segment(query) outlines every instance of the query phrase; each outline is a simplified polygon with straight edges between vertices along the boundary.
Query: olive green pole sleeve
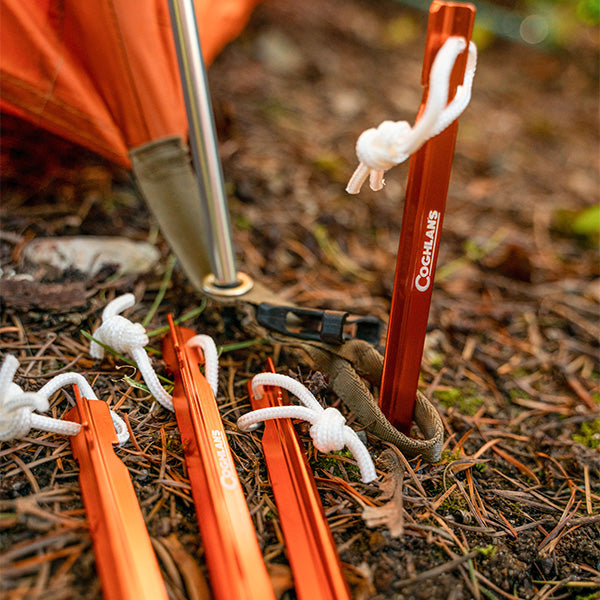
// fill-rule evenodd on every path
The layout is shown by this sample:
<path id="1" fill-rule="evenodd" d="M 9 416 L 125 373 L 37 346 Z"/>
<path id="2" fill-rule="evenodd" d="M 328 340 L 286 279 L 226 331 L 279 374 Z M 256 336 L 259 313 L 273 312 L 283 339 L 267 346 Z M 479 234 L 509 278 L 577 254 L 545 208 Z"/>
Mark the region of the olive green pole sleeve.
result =
<path id="1" fill-rule="evenodd" d="M 188 149 L 180 137 L 171 137 L 154 141 L 130 150 L 133 170 L 139 189 L 159 224 L 161 231 L 179 262 L 182 269 L 194 287 L 200 291 L 205 276 L 211 272 L 211 268 L 207 246 L 209 238 L 206 219 L 198 188 L 198 184 L 191 165 Z"/>

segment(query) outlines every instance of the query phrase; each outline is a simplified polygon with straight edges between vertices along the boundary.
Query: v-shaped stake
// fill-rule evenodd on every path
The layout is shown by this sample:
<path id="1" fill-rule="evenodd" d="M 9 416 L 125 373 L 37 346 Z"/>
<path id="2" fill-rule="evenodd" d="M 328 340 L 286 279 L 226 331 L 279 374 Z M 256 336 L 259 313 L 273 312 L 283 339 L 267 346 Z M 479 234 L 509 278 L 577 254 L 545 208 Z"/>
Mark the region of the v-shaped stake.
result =
<path id="1" fill-rule="evenodd" d="M 380 408 L 395 427 L 408 435 L 412 421 L 431 299 L 437 257 L 458 125 L 456 121 L 432 139 L 411 157 L 398 253 L 380 395 Z M 425 107 L 430 72 L 434 57 L 449 36 L 461 36 L 470 41 L 476 9 L 472 4 L 436 1 L 431 4 L 422 79 L 425 90 L 417 121 Z M 468 49 L 457 60 L 450 79 L 449 100 L 453 98 L 457 87 L 463 81 Z"/>
<path id="2" fill-rule="evenodd" d="M 218 600 L 275 600 L 274 594 L 235 467 L 216 401 L 210 386 L 198 367 L 202 359 L 197 349 L 187 346 L 186 342 L 196 334 L 193 330 L 176 326 L 169 314 L 170 333 L 163 342 L 163 358 L 175 377 L 173 403 L 183 445 L 199 526 L 203 541 L 213 594 Z"/>
<path id="3" fill-rule="evenodd" d="M 168 596 L 130 477 L 125 466 L 114 453 L 113 446 L 118 442 L 108 406 L 104 401 L 82 399 L 78 389 L 75 385 L 76 407 L 67 413 L 66 420 L 81 423 L 80 433 L 71 437 L 72 452 L 80 467 L 79 478 L 104 597 L 108 600 L 167 600 Z"/>
<path id="4" fill-rule="evenodd" d="M 287 547 L 287 554 L 293 573 L 296 593 L 299 600 L 343 600 L 351 597 L 342 572 L 340 559 L 330 530 L 327 523 L 312 472 L 309 467 L 305 452 L 289 419 L 265 420 L 262 442 L 263 449 Z M 255 399 L 250 382 L 248 386 L 252 407 L 256 409 L 289 404 L 286 391 L 274 386 L 265 386 L 263 398 Z M 274 372 L 273 362 L 269 359 L 268 370 Z"/>

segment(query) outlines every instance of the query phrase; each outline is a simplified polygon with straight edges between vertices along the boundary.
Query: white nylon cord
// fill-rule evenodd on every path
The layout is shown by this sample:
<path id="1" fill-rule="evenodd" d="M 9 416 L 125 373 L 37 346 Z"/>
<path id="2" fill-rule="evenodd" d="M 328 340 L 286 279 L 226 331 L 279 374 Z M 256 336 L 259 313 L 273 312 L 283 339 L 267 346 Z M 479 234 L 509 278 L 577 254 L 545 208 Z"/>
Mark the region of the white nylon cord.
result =
<path id="1" fill-rule="evenodd" d="M 268 385 L 282 387 L 298 398 L 305 406 L 290 405 L 258 409 L 241 416 L 237 422 L 238 428 L 243 431 L 251 431 L 257 428 L 260 422 L 271 419 L 282 418 L 302 419 L 311 423 L 310 434 L 316 449 L 324 453 L 338 451 L 347 446 L 357 462 L 363 483 L 368 483 L 376 479 L 376 471 L 369 453 L 366 447 L 355 432 L 349 427 L 345 425 L 345 418 L 337 409 L 330 407 L 324 409 L 309 390 L 301 383 L 286 375 L 271 373 L 262 373 L 255 376 L 252 380 L 252 393 L 257 398 L 261 398 L 263 394 L 263 386 Z"/>
<path id="2" fill-rule="evenodd" d="M 171 395 L 166 392 L 160 383 L 144 347 L 150 342 L 143 326 L 139 323 L 134 323 L 118 313 L 135 305 L 135 295 L 128 293 L 113 299 L 104 309 L 102 315 L 102 325 L 92 334 L 95 339 L 121 353 L 129 353 L 135 361 L 148 388 L 153 397 L 165 408 L 172 412 L 173 406 Z M 104 349 L 93 340 L 90 344 L 90 353 L 93 358 L 101 360 L 104 356 Z"/>
<path id="3" fill-rule="evenodd" d="M 204 356 L 205 368 L 205 376 L 216 398 L 218 387 L 218 370 L 219 366 L 217 349 L 214 341 L 209 335 L 196 335 L 188 340 L 187 345 L 193 348 L 200 348 Z"/>
<path id="4" fill-rule="evenodd" d="M 59 389 L 68 385 L 77 385 L 81 396 L 89 400 L 98 400 L 97 396 L 88 382 L 81 374 L 72 372 L 57 375 L 43 386 L 38 393 L 42 394 L 49 397 Z M 121 417 L 111 410 L 110 412 L 112 421 L 115 428 L 118 441 L 120 445 L 124 444 L 129 438 L 129 433 L 125 423 Z"/>
<path id="5" fill-rule="evenodd" d="M 164 389 L 159 380 L 144 347 L 150 342 L 144 328 L 140 323 L 134 323 L 119 314 L 123 310 L 132 307 L 135 303 L 135 298 L 133 294 L 125 294 L 116 298 L 105 307 L 102 314 L 102 325 L 92 334 L 95 339 L 121 353 L 129 353 L 135 361 L 146 384 L 151 394 L 162 406 L 170 411 L 174 411 L 172 397 Z M 200 348 L 204 354 L 206 378 L 216 397 L 218 388 L 218 356 L 216 347 L 211 337 L 204 335 L 198 335 L 191 338 L 188 342 L 188 346 Z M 104 357 L 104 349 L 93 340 L 90 345 L 90 353 L 93 358 L 100 359 Z"/>
<path id="6" fill-rule="evenodd" d="M 18 360 L 12 355 L 7 355 L 0 369 L 0 441 L 4 441 L 25 436 L 32 428 L 53 433 L 67 435 L 76 435 L 80 432 L 81 424 L 57 419 L 34 413 L 34 409 L 41 412 L 48 410 L 49 406 L 48 399 L 57 391 L 67 385 L 77 385 L 82 396 L 91 400 L 98 400 L 96 395 L 87 381 L 82 375 L 75 373 L 66 373 L 58 375 L 52 379 L 36 392 L 24 392 L 13 380 L 19 364 Z M 129 433 L 123 420 L 114 412 L 110 411 L 111 416 L 116 432 L 119 445 L 124 444 L 129 438 Z"/>
<path id="7" fill-rule="evenodd" d="M 173 412 L 174 408 L 171 395 L 165 390 L 161 384 L 151 363 L 148 355 L 143 347 L 132 347 L 129 352 L 136 363 L 145 382 L 150 392 L 157 402 L 169 411 Z"/>
<path id="8" fill-rule="evenodd" d="M 440 133 L 459 117 L 467 106 L 470 100 L 477 59 L 477 49 L 473 42 L 469 43 L 467 64 L 462 85 L 458 86 L 453 100 L 448 104 L 449 81 L 456 60 L 466 47 L 466 40 L 462 37 L 453 36 L 448 38 L 437 53 L 430 72 L 429 89 L 425 108 L 420 118 L 411 129 L 407 121 L 384 121 L 376 128 L 367 129 L 359 136 L 356 146 L 356 152 L 359 164 L 351 178 L 346 189 L 349 194 L 357 194 L 365 181 L 369 176 L 371 189 L 375 191 L 382 189 L 384 182 L 383 176 L 385 171 L 404 161 L 427 141 Z"/>

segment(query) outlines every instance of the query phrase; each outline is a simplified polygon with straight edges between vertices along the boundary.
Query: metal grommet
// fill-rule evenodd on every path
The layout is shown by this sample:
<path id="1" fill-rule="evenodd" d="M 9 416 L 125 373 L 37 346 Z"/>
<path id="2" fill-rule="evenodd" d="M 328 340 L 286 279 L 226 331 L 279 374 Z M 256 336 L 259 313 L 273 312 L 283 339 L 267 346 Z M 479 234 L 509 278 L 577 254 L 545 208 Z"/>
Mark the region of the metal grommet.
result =
<path id="1" fill-rule="evenodd" d="M 202 284 L 202 290 L 207 293 L 217 296 L 233 297 L 240 296 L 251 290 L 254 285 L 254 281 L 246 274 L 242 272 L 237 272 L 238 283 L 232 286 L 221 286 L 216 283 L 214 274 L 210 274 L 205 277 Z"/>

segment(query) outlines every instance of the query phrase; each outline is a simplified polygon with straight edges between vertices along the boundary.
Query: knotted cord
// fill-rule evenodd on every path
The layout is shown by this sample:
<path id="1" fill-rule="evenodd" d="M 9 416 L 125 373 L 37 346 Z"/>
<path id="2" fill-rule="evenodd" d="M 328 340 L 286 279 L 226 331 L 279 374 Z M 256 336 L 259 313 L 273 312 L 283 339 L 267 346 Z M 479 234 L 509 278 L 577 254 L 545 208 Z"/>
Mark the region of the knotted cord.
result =
<path id="1" fill-rule="evenodd" d="M 315 447 L 320 451 L 325 453 L 339 451 L 346 445 L 358 463 L 363 483 L 368 483 L 376 479 L 376 471 L 369 453 L 366 447 L 355 432 L 345 424 L 346 419 L 336 408 L 330 407 L 324 409 L 309 390 L 301 383 L 286 375 L 271 373 L 262 373 L 255 376 L 252 380 L 252 390 L 255 398 L 261 398 L 263 394 L 262 386 L 271 385 L 282 387 L 298 398 L 304 406 L 291 405 L 263 408 L 252 411 L 241 416 L 237 422 L 238 428 L 243 431 L 251 431 L 257 428 L 260 422 L 271 419 L 282 418 L 302 419 L 311 423 L 310 434 Z"/>
<path id="2" fill-rule="evenodd" d="M 7 355 L 0 369 L 0 441 L 5 441 L 27 435 L 32 428 L 53 433 L 67 435 L 78 435 L 82 426 L 78 423 L 61 420 L 38 414 L 32 411 L 45 412 L 49 407 L 49 398 L 58 390 L 68 385 L 77 385 L 82 396 L 90 400 L 99 400 L 87 381 L 82 375 L 75 373 L 64 373 L 53 378 L 36 392 L 24 392 L 13 380 L 19 365 L 17 358 L 12 355 Z M 116 432 L 118 441 L 120 445 L 124 444 L 129 438 L 128 430 L 123 420 L 111 410 L 111 416 Z"/>
<path id="3" fill-rule="evenodd" d="M 163 407 L 172 412 L 174 411 L 172 397 L 161 385 L 144 347 L 150 342 L 143 325 L 135 323 L 119 314 L 124 310 L 135 305 L 135 296 L 129 293 L 116 298 L 105 307 L 102 314 L 102 323 L 99 328 L 94 331 L 93 336 L 96 340 L 118 352 L 130 354 L 136 363 L 145 382 L 151 394 Z M 186 344 L 191 347 L 200 348 L 203 352 L 205 364 L 205 376 L 216 397 L 218 388 L 218 354 L 214 341 L 208 335 L 198 335 L 191 338 Z M 93 340 L 90 345 L 90 353 L 94 359 L 103 359 L 105 349 Z"/>
<path id="4" fill-rule="evenodd" d="M 384 121 L 378 127 L 366 130 L 359 136 L 356 146 L 356 152 L 359 163 L 346 188 L 348 193 L 357 195 L 368 176 L 371 189 L 375 191 L 381 190 L 385 182 L 383 176 L 385 171 L 404 161 L 431 138 L 439 134 L 458 118 L 470 102 L 472 86 L 477 62 L 477 49 L 473 42 L 469 43 L 468 55 L 463 84 L 458 86 L 454 97 L 449 104 L 448 99 L 450 77 L 456 60 L 466 47 L 466 39 L 454 36 L 448 38 L 437 53 L 430 72 L 429 88 L 425 108 L 420 118 L 412 128 L 407 121 Z"/>

